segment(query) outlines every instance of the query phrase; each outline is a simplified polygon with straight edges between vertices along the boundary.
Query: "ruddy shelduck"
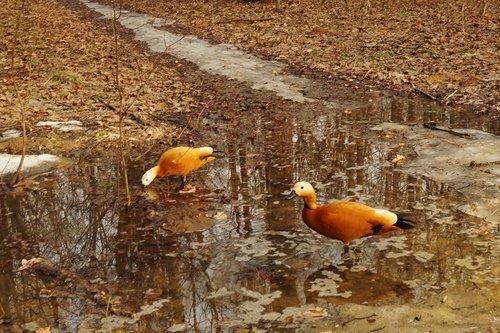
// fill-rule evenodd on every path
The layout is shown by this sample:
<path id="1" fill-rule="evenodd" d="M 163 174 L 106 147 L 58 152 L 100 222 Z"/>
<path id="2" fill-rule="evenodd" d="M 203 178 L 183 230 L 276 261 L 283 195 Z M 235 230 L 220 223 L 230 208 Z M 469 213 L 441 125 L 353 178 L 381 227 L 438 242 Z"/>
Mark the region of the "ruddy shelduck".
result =
<path id="1" fill-rule="evenodd" d="M 156 177 L 173 176 L 181 176 L 181 187 L 184 187 L 187 175 L 192 172 L 202 167 L 215 159 L 212 147 L 198 147 L 200 148 L 179 146 L 168 150 L 163 153 L 160 158 L 157 165 L 144 173 L 141 180 L 143 185 L 146 186 L 150 184 Z"/>
<path id="2" fill-rule="evenodd" d="M 300 181 L 295 184 L 287 198 L 291 199 L 297 196 L 303 197 L 304 203 L 304 207 L 302 213 L 302 217 L 306 225 L 318 233 L 330 238 L 342 241 L 346 250 L 352 241 L 359 238 L 380 234 L 399 229 L 409 229 L 414 227 L 414 223 L 400 215 L 394 213 L 384 209 L 373 208 L 360 203 L 344 201 L 334 202 L 319 206 L 317 202 L 315 190 L 311 184 L 304 181 Z"/>

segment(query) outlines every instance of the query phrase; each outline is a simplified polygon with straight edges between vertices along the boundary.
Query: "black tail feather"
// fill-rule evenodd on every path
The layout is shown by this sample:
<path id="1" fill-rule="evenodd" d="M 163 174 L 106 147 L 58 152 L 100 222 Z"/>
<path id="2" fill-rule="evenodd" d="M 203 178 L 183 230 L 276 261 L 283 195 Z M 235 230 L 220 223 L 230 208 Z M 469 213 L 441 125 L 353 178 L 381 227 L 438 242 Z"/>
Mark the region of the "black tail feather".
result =
<path id="1" fill-rule="evenodd" d="M 415 222 L 405 218 L 404 216 L 400 215 L 398 215 L 398 219 L 394 225 L 399 228 L 402 229 L 410 229 L 415 227 L 416 226 Z"/>

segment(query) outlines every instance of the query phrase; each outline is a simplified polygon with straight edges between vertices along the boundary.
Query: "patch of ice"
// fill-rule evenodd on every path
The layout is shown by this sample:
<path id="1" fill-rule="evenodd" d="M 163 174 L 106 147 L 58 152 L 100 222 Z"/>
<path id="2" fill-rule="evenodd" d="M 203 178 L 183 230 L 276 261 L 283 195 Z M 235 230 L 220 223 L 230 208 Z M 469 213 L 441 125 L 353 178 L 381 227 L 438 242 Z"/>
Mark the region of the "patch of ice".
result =
<path id="1" fill-rule="evenodd" d="M 72 120 L 68 121 L 41 121 L 37 123 L 36 122 L 36 126 L 43 127 L 50 127 L 59 130 L 63 132 L 80 131 L 86 129 L 83 126 L 82 122 L 75 120 Z"/>
<path id="2" fill-rule="evenodd" d="M 274 321 L 279 319 L 281 315 L 280 313 L 276 312 L 269 312 L 271 313 L 266 313 L 262 315 L 262 319 L 268 321 Z"/>
<path id="3" fill-rule="evenodd" d="M 187 324 L 183 323 L 179 324 L 176 324 L 167 329 L 168 332 L 183 332 L 187 330 L 188 328 Z"/>
<path id="4" fill-rule="evenodd" d="M 418 251 L 414 253 L 415 258 L 419 261 L 422 262 L 426 262 L 435 256 L 434 255 L 434 254 L 427 252 L 422 251 Z"/>
<path id="5" fill-rule="evenodd" d="M 208 300 L 222 297 L 229 296 L 234 294 L 234 291 L 230 291 L 226 289 L 228 288 L 223 287 L 221 288 L 220 288 L 216 291 L 206 296 L 205 299 Z"/>
<path id="6" fill-rule="evenodd" d="M 157 300 L 150 304 L 148 304 L 141 306 L 141 311 L 140 311 L 135 314 L 135 318 L 139 318 L 144 315 L 148 315 L 153 313 L 159 310 L 163 307 L 163 304 L 170 301 L 170 298 L 164 298 L 166 299 L 161 299 Z"/>
<path id="7" fill-rule="evenodd" d="M 359 265 L 353 265 L 350 269 L 351 272 L 359 272 L 366 271 L 369 269 L 365 266 Z"/>
<path id="8" fill-rule="evenodd" d="M 0 142 L 6 141 L 15 138 L 20 137 L 20 136 L 22 132 L 14 129 L 9 130 L 3 131 L 0 137 Z"/>
<path id="9" fill-rule="evenodd" d="M 387 258 L 397 258 L 407 256 L 408 256 L 413 252 L 406 250 L 401 251 L 403 252 L 387 252 L 386 255 Z"/>
<path id="10" fill-rule="evenodd" d="M 469 256 L 464 257 L 464 258 L 455 260 L 455 264 L 458 266 L 464 267 L 470 270 L 475 270 L 482 266 L 484 264 L 485 260 L 484 258 L 475 256 L 476 257 Z"/>
<path id="11" fill-rule="evenodd" d="M 28 176 L 45 172 L 49 171 L 51 169 L 60 162 L 62 159 L 54 155 L 48 154 L 42 154 L 40 155 L 26 155 L 24 159 L 23 164 L 21 171 L 21 176 L 25 177 Z M 0 176 L 10 175 L 15 173 L 18 167 L 21 160 L 21 155 L 4 154 L 0 154 Z"/>
<path id="12" fill-rule="evenodd" d="M 263 233 L 266 235 L 278 235 L 287 238 L 291 239 L 295 239 L 297 236 L 297 234 L 296 233 L 292 233 L 287 231 L 282 231 L 270 230 Z"/>
<path id="13" fill-rule="evenodd" d="M 282 293 L 281 291 L 275 291 L 271 293 L 265 294 L 261 294 L 257 292 L 249 290 L 245 288 L 240 288 L 239 293 L 254 300 L 244 301 L 240 306 L 240 308 L 243 312 L 243 319 L 244 323 L 249 324 L 254 324 L 258 323 L 261 319 L 265 310 L 266 310 L 265 306 L 270 304 L 276 299 L 280 297 Z"/>
<path id="14" fill-rule="evenodd" d="M 420 174 L 437 182 L 447 184 L 463 194 L 467 199 L 467 203 L 459 207 L 464 213 L 482 218 L 490 222 L 500 223 L 500 197 L 498 196 L 500 171 L 500 164 L 496 163 L 500 160 L 500 137 L 482 131 L 469 129 L 454 129 L 455 132 L 466 133 L 469 137 L 461 137 L 442 131 L 436 131 L 427 129 L 422 126 L 409 126 L 390 123 L 384 123 L 372 128 L 372 130 L 387 130 L 399 132 L 412 143 L 412 147 L 417 154 L 417 158 L 413 159 L 402 165 L 405 171 Z"/>
<path id="15" fill-rule="evenodd" d="M 406 239 L 406 236 L 393 236 L 395 237 L 383 238 L 379 238 L 378 242 L 374 243 L 378 250 L 382 251 L 386 250 L 390 247 L 393 247 L 397 249 L 403 250 L 407 247 L 405 243 Z"/>
<path id="16" fill-rule="evenodd" d="M 247 261 L 251 260 L 251 258 L 268 256 L 269 257 L 283 257 L 287 255 L 285 253 L 279 252 L 273 244 L 273 242 L 263 239 L 256 237 L 250 237 L 242 240 L 235 246 L 239 247 L 240 251 L 243 255 L 236 256 L 235 261 Z"/>
<path id="17" fill-rule="evenodd" d="M 311 253 L 319 251 L 324 247 L 317 243 L 298 243 L 295 248 L 297 255 Z"/>
<path id="18" fill-rule="evenodd" d="M 434 223 L 439 224 L 453 225 L 456 224 L 460 223 L 460 221 L 456 220 L 454 216 L 453 215 L 449 215 L 451 216 L 438 217 L 434 219 Z"/>
<path id="19" fill-rule="evenodd" d="M 407 280 L 402 282 L 407 285 L 409 287 L 413 289 L 419 287 L 422 282 L 420 279 L 415 279 L 411 280 Z"/>
<path id="20" fill-rule="evenodd" d="M 336 283 L 342 280 L 339 275 L 333 272 L 329 271 L 322 271 L 322 274 L 326 276 L 325 278 L 319 278 L 312 281 L 309 291 L 314 292 L 318 292 L 318 296 L 322 297 L 335 296 L 339 297 L 348 298 L 352 296 L 352 291 L 347 291 L 339 293 L 337 289 L 340 286 Z"/>

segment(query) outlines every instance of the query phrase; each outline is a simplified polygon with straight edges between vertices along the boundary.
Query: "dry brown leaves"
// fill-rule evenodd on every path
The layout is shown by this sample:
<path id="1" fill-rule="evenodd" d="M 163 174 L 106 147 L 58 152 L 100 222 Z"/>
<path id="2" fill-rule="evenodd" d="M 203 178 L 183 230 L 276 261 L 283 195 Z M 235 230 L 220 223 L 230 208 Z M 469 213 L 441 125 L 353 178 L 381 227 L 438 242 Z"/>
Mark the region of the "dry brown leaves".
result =
<path id="1" fill-rule="evenodd" d="M 109 29 L 82 18 L 56 1 L 40 0 L 23 2 L 12 0 L 5 0 L 0 7 L 0 37 L 0 118 L 2 131 L 12 127 L 20 129 L 20 109 L 24 103 L 28 124 L 28 132 L 32 134 L 33 126 L 38 120 L 62 120 L 77 119 L 93 131 L 87 137 L 94 142 L 116 141 L 118 133 L 118 96 L 115 78 L 114 39 Z M 171 136 L 176 130 L 165 120 L 169 112 L 188 112 L 200 103 L 195 98 L 195 87 L 184 81 L 176 70 L 162 66 L 158 67 L 153 59 L 136 45 L 120 38 L 118 42 L 120 64 L 119 69 L 125 107 L 132 105 L 128 110 L 130 116 L 125 121 L 128 136 L 137 144 L 145 138 L 154 140 Z"/>
<path id="2" fill-rule="evenodd" d="M 375 81 L 384 86 L 411 91 L 416 86 L 448 104 L 467 107 L 478 113 L 486 113 L 498 117 L 500 113 L 500 56 L 498 41 L 500 3 L 488 2 L 483 16 L 481 2 L 470 0 L 460 1 L 379 1 L 375 2 L 306 0 L 280 1 L 281 5 L 277 6 L 278 1 L 252 1 L 232 0 L 180 1 L 124 0 L 124 4 L 132 9 L 177 21 L 177 26 L 190 33 L 219 42 L 229 42 L 240 48 L 285 61 L 300 68 L 311 68 L 334 78 L 371 82 Z"/>

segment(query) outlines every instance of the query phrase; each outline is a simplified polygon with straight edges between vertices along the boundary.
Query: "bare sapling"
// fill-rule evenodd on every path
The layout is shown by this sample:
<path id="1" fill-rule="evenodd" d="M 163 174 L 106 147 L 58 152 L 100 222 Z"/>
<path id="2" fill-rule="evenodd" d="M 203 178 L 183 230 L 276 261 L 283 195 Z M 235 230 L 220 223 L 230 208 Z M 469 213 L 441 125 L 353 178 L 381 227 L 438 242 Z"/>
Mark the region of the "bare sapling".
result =
<path id="1" fill-rule="evenodd" d="M 119 138 L 121 170 L 122 170 L 126 197 L 127 201 L 127 206 L 130 206 L 131 202 L 131 194 L 129 186 L 126 147 L 126 139 L 124 131 L 124 119 L 127 113 L 124 103 L 124 95 L 121 82 L 120 69 L 120 47 L 118 39 L 117 22 L 119 20 L 121 12 L 121 2 L 119 3 L 117 9 L 117 4 L 113 1 L 113 9 L 112 26 L 114 41 L 114 73 L 115 87 L 118 99 L 119 127 Z"/>
<path id="2" fill-rule="evenodd" d="M 9 84 L 13 89 L 18 104 L 18 108 L 20 115 L 20 119 L 22 131 L 22 149 L 21 158 L 16 170 L 11 178 L 10 185 L 14 186 L 21 181 L 21 172 L 26 154 L 27 137 L 26 128 L 26 121 L 25 117 L 29 94 L 29 89 L 23 96 L 20 90 L 14 75 L 15 70 L 16 50 L 17 45 L 20 44 L 19 38 L 21 27 L 21 23 L 23 19 L 23 14 L 25 10 L 25 1 L 23 0 L 20 5 L 16 20 L 14 31 L 13 46 L 10 52 L 10 61 L 9 72 L 7 77 Z M 30 67 L 30 60 L 25 64 Z M 31 70 L 28 70 L 28 80 Z"/>

